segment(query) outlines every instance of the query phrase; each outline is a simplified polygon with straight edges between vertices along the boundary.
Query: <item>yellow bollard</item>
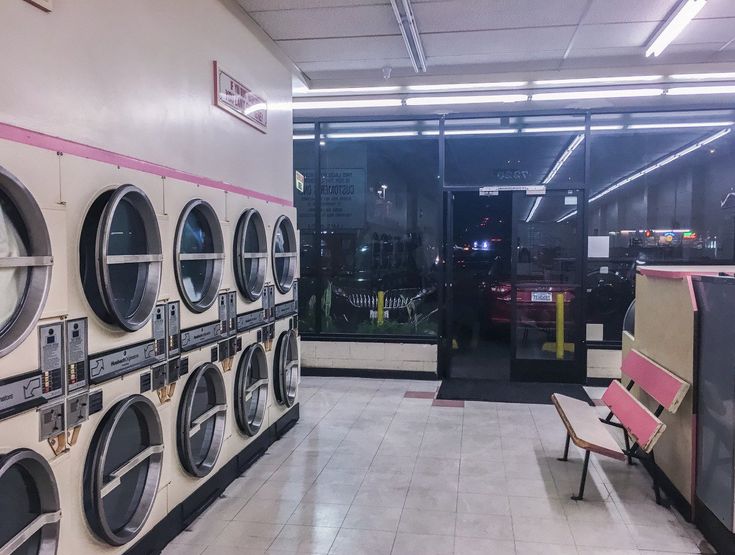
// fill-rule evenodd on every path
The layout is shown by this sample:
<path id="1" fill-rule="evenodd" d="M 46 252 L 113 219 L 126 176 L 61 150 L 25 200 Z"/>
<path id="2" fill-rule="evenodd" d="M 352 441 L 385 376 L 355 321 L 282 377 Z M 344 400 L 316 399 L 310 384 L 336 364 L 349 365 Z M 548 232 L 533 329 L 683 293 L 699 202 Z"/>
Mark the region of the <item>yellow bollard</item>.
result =
<path id="1" fill-rule="evenodd" d="M 564 358 L 564 313 L 564 293 L 556 293 L 556 356 L 557 360 L 563 360 Z"/>
<path id="2" fill-rule="evenodd" d="M 377 291 L 377 325 L 381 327 L 384 323 L 384 299 L 385 295 L 384 291 Z"/>

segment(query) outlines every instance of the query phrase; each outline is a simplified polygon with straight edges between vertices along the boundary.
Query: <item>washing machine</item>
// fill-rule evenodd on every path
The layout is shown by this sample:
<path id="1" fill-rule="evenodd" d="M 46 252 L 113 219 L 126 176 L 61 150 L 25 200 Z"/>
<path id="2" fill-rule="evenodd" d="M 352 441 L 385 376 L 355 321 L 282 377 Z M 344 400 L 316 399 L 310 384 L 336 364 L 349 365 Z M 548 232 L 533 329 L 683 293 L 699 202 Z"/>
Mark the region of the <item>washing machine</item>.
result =
<path id="1" fill-rule="evenodd" d="M 271 260 L 272 278 L 275 289 L 274 304 L 276 306 L 295 301 L 298 296 L 296 281 L 298 277 L 298 258 L 299 250 L 298 233 L 295 227 L 295 210 L 291 208 L 286 209 L 281 206 L 282 210 L 277 211 L 274 221 L 271 242 Z"/>
<path id="2" fill-rule="evenodd" d="M 298 387 L 300 379 L 300 348 L 296 316 L 276 320 L 274 324 L 273 347 L 271 354 L 271 398 L 268 409 L 268 415 L 269 425 L 275 425 L 275 433 L 279 436 L 291 426 L 298 414 L 294 414 L 298 399 Z"/>

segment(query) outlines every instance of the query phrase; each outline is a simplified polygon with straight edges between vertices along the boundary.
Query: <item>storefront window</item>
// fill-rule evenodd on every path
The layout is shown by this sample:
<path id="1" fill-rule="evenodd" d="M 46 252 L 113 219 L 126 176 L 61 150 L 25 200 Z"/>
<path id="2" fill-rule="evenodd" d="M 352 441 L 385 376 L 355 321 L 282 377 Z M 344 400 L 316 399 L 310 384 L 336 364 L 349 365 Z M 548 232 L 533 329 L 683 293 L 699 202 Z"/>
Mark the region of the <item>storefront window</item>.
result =
<path id="1" fill-rule="evenodd" d="M 315 167 L 300 166 L 298 153 L 295 168 L 305 176 L 304 191 L 295 192 L 301 230 L 302 276 L 317 275 L 321 288 L 311 287 L 308 293 L 304 283 L 300 283 L 301 313 L 306 322 L 320 321 L 320 333 L 333 334 L 437 336 L 438 288 L 442 222 L 437 122 L 375 122 L 366 124 L 344 123 L 321 124 L 320 178 L 317 192 Z M 318 230 L 316 224 L 318 203 L 320 207 Z"/>
<path id="2" fill-rule="evenodd" d="M 636 266 L 658 264 L 729 264 L 733 262 L 733 240 L 735 236 L 735 182 L 732 177 L 735 170 L 735 138 L 731 132 L 735 115 L 734 111 L 643 113 L 592 115 L 592 135 L 587 214 L 588 244 L 587 292 L 587 339 L 591 341 L 619 341 L 625 313 L 634 295 Z"/>

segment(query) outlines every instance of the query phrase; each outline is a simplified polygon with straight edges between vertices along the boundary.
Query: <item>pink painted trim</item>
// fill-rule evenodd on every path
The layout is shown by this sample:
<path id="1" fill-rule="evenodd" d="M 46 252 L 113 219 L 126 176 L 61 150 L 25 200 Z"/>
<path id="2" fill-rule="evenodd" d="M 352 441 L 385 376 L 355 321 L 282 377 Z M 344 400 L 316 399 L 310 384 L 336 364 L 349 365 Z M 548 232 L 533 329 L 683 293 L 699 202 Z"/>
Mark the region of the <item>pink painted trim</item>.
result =
<path id="1" fill-rule="evenodd" d="M 19 143 L 89 159 L 143 172 L 196 184 L 285 206 L 293 206 L 293 201 L 204 177 L 106 150 L 0 122 L 0 138 Z"/>
<path id="2" fill-rule="evenodd" d="M 690 300 L 693 312 L 696 313 L 698 312 L 698 306 L 693 286 L 692 276 L 690 275 L 685 278 L 687 282 L 688 291 L 690 296 Z"/>
<path id="3" fill-rule="evenodd" d="M 665 279 L 681 279 L 692 275 L 715 276 L 719 274 L 720 270 L 710 271 L 703 270 L 694 272 L 680 271 L 674 271 L 660 270 L 652 268 L 647 268 L 643 267 L 638 269 L 638 272 L 648 277 L 653 277 Z"/>
<path id="4" fill-rule="evenodd" d="M 438 399 L 434 399 L 431 405 L 437 407 L 460 408 L 464 408 L 465 404 L 463 400 L 452 400 Z"/>
<path id="5" fill-rule="evenodd" d="M 435 392 L 423 391 L 406 391 L 404 394 L 404 398 L 428 399 L 434 399 L 435 395 Z"/>

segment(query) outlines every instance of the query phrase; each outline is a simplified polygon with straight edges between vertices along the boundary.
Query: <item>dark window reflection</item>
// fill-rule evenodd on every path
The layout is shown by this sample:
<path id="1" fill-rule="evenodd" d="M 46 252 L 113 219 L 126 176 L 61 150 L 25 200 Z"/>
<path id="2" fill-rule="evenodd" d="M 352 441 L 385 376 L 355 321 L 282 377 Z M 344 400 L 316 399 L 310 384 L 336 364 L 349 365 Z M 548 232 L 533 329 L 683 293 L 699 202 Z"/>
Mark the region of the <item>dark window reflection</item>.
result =
<path id="1" fill-rule="evenodd" d="M 325 140 L 321 150 L 321 234 L 316 228 L 315 168 L 309 165 L 309 148 L 298 140 L 295 149 L 296 169 L 305 176 L 304 191 L 295 191 L 301 234 L 300 315 L 306 332 L 320 310 L 322 333 L 422 335 L 436 335 L 439 264 L 442 223 L 441 200 L 438 178 L 438 142 L 435 137 L 407 137 L 331 138 L 325 126 Z M 320 292 L 317 287 L 320 272 L 323 286 Z"/>

